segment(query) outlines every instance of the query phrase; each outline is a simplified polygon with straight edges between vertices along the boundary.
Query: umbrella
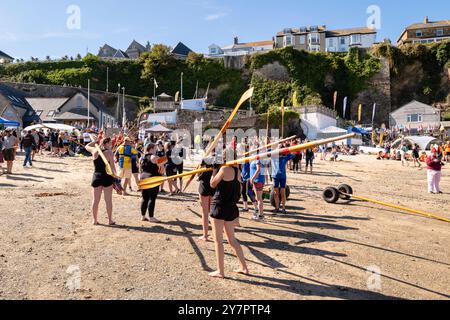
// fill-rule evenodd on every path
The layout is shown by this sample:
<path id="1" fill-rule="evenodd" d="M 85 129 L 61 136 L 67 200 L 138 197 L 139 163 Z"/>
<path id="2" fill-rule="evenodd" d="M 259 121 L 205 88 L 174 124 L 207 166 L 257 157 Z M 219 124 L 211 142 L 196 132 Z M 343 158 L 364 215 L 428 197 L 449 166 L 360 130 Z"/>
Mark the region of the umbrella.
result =
<path id="1" fill-rule="evenodd" d="M 20 127 L 20 123 L 15 121 L 11 121 L 4 118 L 1 118 L 0 116 L 0 124 L 6 127 Z"/>

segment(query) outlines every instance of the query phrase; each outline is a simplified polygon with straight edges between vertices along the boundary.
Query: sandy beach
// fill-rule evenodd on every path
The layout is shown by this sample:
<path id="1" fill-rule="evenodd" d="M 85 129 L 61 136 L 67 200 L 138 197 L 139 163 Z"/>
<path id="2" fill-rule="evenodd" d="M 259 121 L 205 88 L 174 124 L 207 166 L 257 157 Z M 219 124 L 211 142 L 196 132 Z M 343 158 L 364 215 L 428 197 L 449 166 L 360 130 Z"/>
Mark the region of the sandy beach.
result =
<path id="1" fill-rule="evenodd" d="M 22 169 L 23 155 L 15 164 L 15 175 L 0 177 L 0 299 L 290 299 L 450 299 L 450 224 L 362 202 L 331 205 L 321 200 L 324 187 L 346 183 L 352 186 L 356 194 L 418 209 L 450 218 L 450 165 L 443 168 L 442 195 L 427 194 L 426 170 L 403 166 L 396 161 L 378 161 L 372 156 L 346 157 L 337 164 L 317 160 L 316 175 L 290 174 L 288 182 L 292 189 L 287 216 L 272 216 L 269 212 L 265 223 L 252 222 L 249 214 L 243 214 L 237 234 L 249 263 L 251 276 L 234 275 L 231 271 L 238 265 L 230 247 L 226 246 L 226 280 L 212 280 L 207 275 L 215 266 L 214 244 L 200 241 L 201 230 L 197 190 L 197 183 L 193 183 L 186 195 L 175 197 L 160 196 L 155 216 L 163 223 L 154 225 L 140 221 L 140 199 L 137 191 L 128 197 L 114 196 L 114 214 L 118 227 L 92 226 L 90 213 L 92 164 L 91 159 L 38 157 L 33 169 Z M 379 286 L 373 287 L 373 275 L 367 269 L 381 271 Z M 101 223 L 107 223 L 103 202 L 101 208 Z"/>

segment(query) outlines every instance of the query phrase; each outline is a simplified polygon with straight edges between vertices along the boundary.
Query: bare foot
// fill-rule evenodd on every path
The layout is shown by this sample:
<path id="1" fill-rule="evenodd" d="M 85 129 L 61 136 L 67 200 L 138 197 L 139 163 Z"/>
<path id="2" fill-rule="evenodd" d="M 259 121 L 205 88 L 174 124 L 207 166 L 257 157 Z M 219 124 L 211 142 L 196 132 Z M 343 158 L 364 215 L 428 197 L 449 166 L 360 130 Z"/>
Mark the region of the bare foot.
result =
<path id="1" fill-rule="evenodd" d="M 208 275 L 212 278 L 223 279 L 225 278 L 224 274 L 222 274 L 218 271 L 211 273 Z"/>
<path id="2" fill-rule="evenodd" d="M 154 218 L 150 218 L 148 221 L 152 223 L 160 223 L 160 221 L 158 219 Z"/>
<path id="3" fill-rule="evenodd" d="M 109 224 L 109 226 L 114 226 L 117 224 L 113 221 L 110 221 Z"/>
<path id="4" fill-rule="evenodd" d="M 93 221 L 93 225 L 96 226 L 100 225 L 99 224 L 99 222 L 97 221 Z"/>
<path id="5" fill-rule="evenodd" d="M 209 236 L 205 237 L 206 236 L 202 236 L 198 238 L 200 239 L 199 240 L 207 242 L 211 242 L 212 240 Z"/>
<path id="6" fill-rule="evenodd" d="M 238 274 L 247 275 L 248 277 L 249 273 L 248 269 L 238 269 L 233 271 Z"/>

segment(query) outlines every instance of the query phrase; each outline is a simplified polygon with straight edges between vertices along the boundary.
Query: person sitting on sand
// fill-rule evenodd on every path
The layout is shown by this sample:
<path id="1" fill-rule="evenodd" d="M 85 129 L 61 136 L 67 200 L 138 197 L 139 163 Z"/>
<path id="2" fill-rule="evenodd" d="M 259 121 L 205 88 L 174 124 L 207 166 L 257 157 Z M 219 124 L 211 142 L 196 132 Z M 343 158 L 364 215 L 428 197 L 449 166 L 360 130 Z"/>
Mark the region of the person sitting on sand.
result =
<path id="1" fill-rule="evenodd" d="M 95 169 L 92 182 L 93 192 L 93 201 L 92 205 L 93 225 L 99 225 L 98 218 L 99 205 L 103 192 L 109 222 L 107 223 L 111 226 L 116 225 L 112 218 L 113 212 L 113 205 L 112 201 L 113 187 L 115 180 L 115 178 L 107 173 L 106 167 L 107 165 L 99 153 L 96 147 L 96 139 L 91 138 L 91 142 L 85 147 L 88 152 L 92 154 Z M 112 147 L 111 138 L 104 138 L 100 147 L 112 171 L 113 175 L 116 175 L 113 154 L 111 150 Z"/>
<path id="2" fill-rule="evenodd" d="M 235 229 L 236 221 L 239 217 L 239 209 L 237 204 L 241 196 L 241 185 L 239 168 L 235 165 L 214 170 L 210 184 L 212 188 L 216 188 L 216 192 L 213 200 L 211 214 L 218 270 L 209 274 L 210 277 L 223 279 L 225 278 L 224 263 L 224 253 L 223 234 L 225 230 L 228 241 L 238 258 L 240 264 L 240 268 L 234 271 L 237 273 L 247 275 L 249 274 L 243 251 L 241 246 L 235 237 Z M 235 152 L 227 148 L 224 152 L 223 159 L 228 159 L 227 154 Z"/>

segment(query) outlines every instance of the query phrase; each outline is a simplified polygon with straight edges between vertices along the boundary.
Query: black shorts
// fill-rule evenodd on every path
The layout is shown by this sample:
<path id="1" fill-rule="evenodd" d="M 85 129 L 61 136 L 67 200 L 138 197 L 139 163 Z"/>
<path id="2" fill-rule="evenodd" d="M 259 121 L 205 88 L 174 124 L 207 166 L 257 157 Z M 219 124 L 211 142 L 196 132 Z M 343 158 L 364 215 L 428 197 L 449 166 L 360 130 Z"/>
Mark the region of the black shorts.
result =
<path id="1" fill-rule="evenodd" d="M 10 148 L 12 149 L 6 149 L 2 151 L 3 157 L 5 162 L 6 161 L 14 161 L 15 159 L 14 149 Z"/>
<path id="2" fill-rule="evenodd" d="M 204 197 L 211 197 L 215 195 L 215 192 L 216 190 L 212 188 L 211 187 L 209 184 L 202 181 L 200 181 L 199 184 L 199 190 L 198 190 L 200 195 Z"/>
<path id="3" fill-rule="evenodd" d="M 136 163 L 132 162 L 132 174 L 139 174 L 139 169 Z"/>
<path id="4" fill-rule="evenodd" d="M 238 205 L 232 205 L 228 204 L 226 205 L 212 204 L 211 209 L 211 213 L 210 217 L 217 220 L 222 220 L 227 222 L 231 222 L 239 218 L 239 210 L 237 206 Z"/>
<path id="5" fill-rule="evenodd" d="M 176 170 L 174 170 L 178 173 L 176 174 L 183 174 L 184 172 L 184 166 L 185 165 L 181 164 L 176 166 Z"/>
<path id="6" fill-rule="evenodd" d="M 168 167 L 170 166 L 166 167 L 166 175 L 167 177 L 171 177 L 176 175 L 176 167 Z"/>
<path id="7" fill-rule="evenodd" d="M 94 188 L 102 187 L 106 188 L 111 187 L 114 183 L 115 181 L 113 177 L 106 174 L 100 173 L 94 173 L 93 176 L 93 178 L 91 186 Z"/>
<path id="8" fill-rule="evenodd" d="M 313 166 L 313 164 L 314 158 L 306 158 L 306 166 Z"/>

